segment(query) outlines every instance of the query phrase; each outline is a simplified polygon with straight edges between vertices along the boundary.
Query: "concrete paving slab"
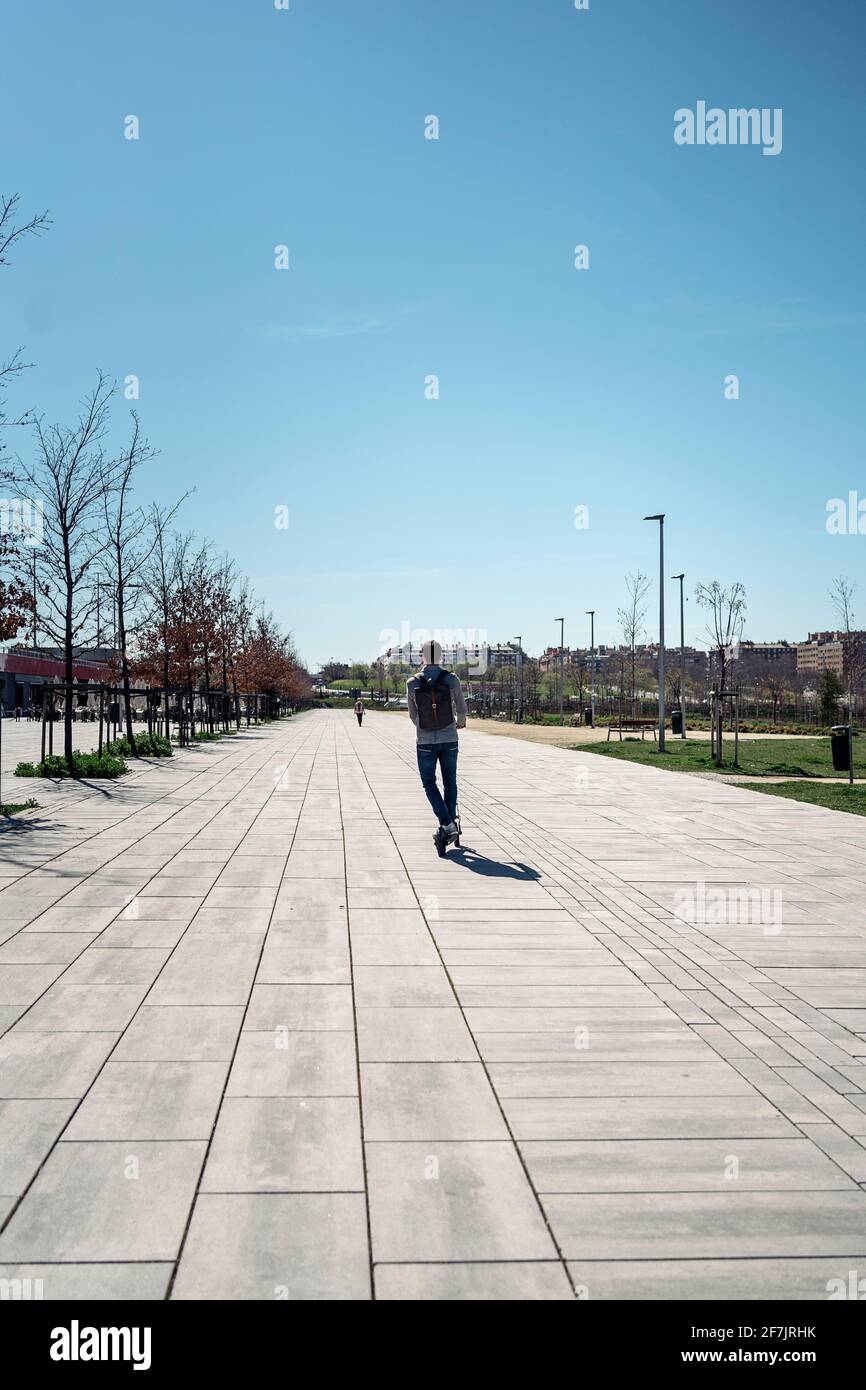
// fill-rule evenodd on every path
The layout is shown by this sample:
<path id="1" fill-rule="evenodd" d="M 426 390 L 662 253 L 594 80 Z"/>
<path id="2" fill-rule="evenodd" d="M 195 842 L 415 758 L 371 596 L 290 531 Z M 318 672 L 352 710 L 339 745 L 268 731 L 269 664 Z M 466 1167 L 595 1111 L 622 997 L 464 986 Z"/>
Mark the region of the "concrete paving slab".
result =
<path id="1" fill-rule="evenodd" d="M 0 1235 L 0 1263 L 140 1261 L 175 1261 L 178 1253 L 205 1150 L 205 1143 L 137 1143 L 131 1152 L 129 1143 L 59 1143 L 52 1151 L 41 1172 Z"/>
<path id="2" fill-rule="evenodd" d="M 505 1263 L 469 1263 L 376 1265 L 374 1273 L 377 1299 L 391 1301 L 573 1301 L 575 1296 L 563 1265 L 559 1261 Z"/>
<path id="3" fill-rule="evenodd" d="M 173 1299 L 300 1301 L 355 1301 L 369 1298 L 371 1292 L 367 1249 L 365 1204 L 362 1194 L 305 1193 L 296 1195 L 202 1194 L 197 1202 L 172 1295 Z"/>
<path id="4" fill-rule="evenodd" d="M 478 1057 L 476 1046 L 460 1010 L 456 1006 L 452 1008 L 359 1008 L 357 1018 L 359 1058 L 361 1062 L 475 1062 Z"/>
<path id="5" fill-rule="evenodd" d="M 750 1096 L 752 1088 L 738 1073 L 721 1060 L 682 1062 L 605 1062 L 589 1057 L 576 1061 L 569 1060 L 491 1063 L 489 1067 L 490 1078 L 499 1097 L 608 1097 L 662 1098 Z"/>
<path id="6" fill-rule="evenodd" d="M 306 1031 L 281 1029 L 265 1032 L 244 1031 L 239 1040 L 226 1091 L 228 1096 L 356 1096 L 358 1091 L 356 1055 L 354 1033 L 324 1030 Z"/>
<path id="7" fill-rule="evenodd" d="M 116 1032 L 87 1033 L 79 1032 L 26 1032 L 15 1028 L 0 1040 L 0 1097 L 7 1099 L 56 1099 L 79 1098 L 88 1090 L 119 1036 Z"/>
<path id="8" fill-rule="evenodd" d="M 826 1300 L 833 1289 L 849 1285 L 848 1257 L 779 1259 L 760 1257 L 749 1259 L 717 1259 L 606 1261 L 569 1261 L 568 1268 L 580 1298 L 595 1300 L 655 1300 L 723 1302 L 741 1300 L 765 1302 L 771 1288 L 776 1299 L 792 1301 Z"/>
<path id="9" fill-rule="evenodd" d="M 226 1062 L 126 1061 L 109 1060 L 81 1103 L 63 1136 L 64 1140 L 206 1140 L 210 1137 L 228 1069 Z"/>
<path id="10" fill-rule="evenodd" d="M 74 1100 L 10 1099 L 0 1101 L 0 1196 L 17 1198 L 24 1191 L 66 1124 L 75 1106 Z"/>
<path id="11" fill-rule="evenodd" d="M 453 1063 L 365 1063 L 360 1067 L 365 1123 L 365 1137 L 369 1140 L 496 1140 L 506 1138 L 506 1127 L 482 1066 L 479 1062 Z"/>
<path id="12" fill-rule="evenodd" d="M 856 1190 L 856 1184 L 837 1163 L 816 1150 L 817 1141 L 794 1137 L 781 1139 L 594 1141 L 587 1142 L 539 1141 L 521 1142 L 520 1149 L 538 1193 L 582 1193 L 718 1191 L 728 1193 L 769 1190 L 817 1191 Z"/>
<path id="13" fill-rule="evenodd" d="M 150 1004 L 231 1006 L 246 1004 L 258 961 L 260 947 L 257 941 L 235 940 L 221 943 L 218 949 L 206 938 L 185 938 L 179 945 L 166 964 L 148 997 Z"/>
<path id="14" fill-rule="evenodd" d="M 22 1291 L 11 1296 L 48 1301 L 150 1301 L 164 1299 L 174 1268 L 173 1262 L 158 1263 L 70 1264 L 55 1263 L 39 1264 L 0 1265 L 0 1278 L 13 1288 L 18 1287 Z"/>
<path id="15" fill-rule="evenodd" d="M 114 984 L 66 984 L 64 975 L 28 1009 L 21 1012 L 17 1032 L 118 1032 L 126 1027 L 147 992 L 147 984 L 118 985 Z"/>
<path id="16" fill-rule="evenodd" d="M 525 1098 L 503 1099 L 505 1114 L 517 1139 L 545 1139 L 720 1138 L 724 1139 L 784 1137 L 796 1133 L 794 1126 L 771 1104 L 760 1097 L 737 1097 L 729 1099 L 723 1106 L 713 1097 L 592 1098 Z"/>
<path id="17" fill-rule="evenodd" d="M 567 1259 L 633 1259 L 650 1256 L 664 1259 L 772 1256 L 776 1258 L 822 1255 L 846 1258 L 857 1257 L 863 1249 L 866 1224 L 866 1192 L 759 1192 L 737 1191 L 735 1198 L 731 1193 L 618 1193 L 614 1195 L 546 1195 L 542 1199 L 555 1236 Z"/>
<path id="18" fill-rule="evenodd" d="M 112 1055 L 114 1061 L 139 1062 L 143 1061 L 162 1062 L 229 1062 L 232 1058 L 243 1018 L 243 1009 L 239 1006 L 160 1006 L 144 1005 L 138 1011 L 123 1034 Z"/>
<path id="19" fill-rule="evenodd" d="M 512 1145 L 508 1142 L 485 1143 L 385 1143 L 371 1143 L 366 1146 L 374 1260 L 391 1262 L 548 1260 L 557 1255 L 534 1196 Z"/>
<path id="20" fill-rule="evenodd" d="M 278 985 L 256 983 L 253 989 L 244 1025 L 245 1029 L 255 1031 L 271 1031 L 289 1029 L 304 1031 L 322 1030 L 344 1032 L 353 1029 L 353 1006 L 352 989 L 349 984 L 300 984 Z"/>
<path id="21" fill-rule="evenodd" d="M 363 1191 L 364 1179 L 361 1155 L 360 1118 L 357 1098 L 311 1097 L 227 1097 L 222 1106 L 201 1188 L 207 1192 Z"/>

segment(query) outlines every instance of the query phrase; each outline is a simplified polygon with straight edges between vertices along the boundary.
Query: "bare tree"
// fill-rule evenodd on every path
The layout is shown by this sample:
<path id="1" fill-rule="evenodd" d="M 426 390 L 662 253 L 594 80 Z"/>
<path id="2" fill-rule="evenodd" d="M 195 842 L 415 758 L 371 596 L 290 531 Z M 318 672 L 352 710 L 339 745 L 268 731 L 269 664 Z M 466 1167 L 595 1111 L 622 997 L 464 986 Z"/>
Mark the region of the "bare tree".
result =
<path id="1" fill-rule="evenodd" d="M 249 640 L 249 633 L 254 611 L 254 600 L 247 579 L 242 578 L 234 602 L 234 646 L 231 659 L 231 675 L 236 727 L 240 729 L 240 702 L 237 675 L 238 660 L 243 660 Z M 249 723 L 249 705 L 247 701 L 247 723 Z"/>
<path id="2" fill-rule="evenodd" d="M 785 693 L 790 682 L 790 678 L 786 670 L 770 668 L 763 677 L 762 686 L 769 696 L 772 704 L 772 722 L 775 726 L 777 721 L 779 705 L 784 699 Z"/>
<path id="3" fill-rule="evenodd" d="M 46 210 L 34 215 L 25 223 L 16 223 L 17 211 L 20 198 L 18 194 L 0 195 L 0 266 L 8 263 L 9 253 L 15 243 L 29 235 L 39 235 L 51 225 L 51 220 Z"/>
<path id="4" fill-rule="evenodd" d="M 169 528 L 174 510 L 152 504 L 148 516 L 151 544 L 149 560 L 143 566 L 142 575 L 147 605 L 144 650 L 139 653 L 139 662 L 152 682 L 155 678 L 163 687 L 165 694 L 165 738 L 170 739 L 170 710 L 168 704 L 168 691 L 171 675 L 174 598 L 175 586 Z"/>
<path id="5" fill-rule="evenodd" d="M 11 250 L 18 242 L 31 235 L 38 236 L 51 225 L 47 212 L 37 213 L 25 222 L 17 221 L 19 194 L 8 195 L 0 195 L 0 266 L 8 265 Z M 21 360 L 20 347 L 5 361 L 0 362 L 0 426 L 16 423 L 23 423 L 27 415 L 16 421 L 7 421 L 2 410 L 4 389 L 11 379 L 18 376 L 28 365 Z"/>
<path id="6" fill-rule="evenodd" d="M 196 713 L 195 706 L 196 668 L 198 649 L 198 635 L 192 588 L 192 576 L 195 570 L 196 558 L 193 551 L 194 535 L 190 534 L 175 536 L 171 561 L 174 584 L 174 624 L 175 646 L 180 678 L 185 689 L 188 706 L 191 737 L 195 738 Z"/>
<path id="7" fill-rule="evenodd" d="M 217 605 L 217 592 L 220 580 L 220 566 L 213 556 L 210 541 L 204 540 L 193 558 L 193 562 L 188 572 L 189 613 L 195 625 L 196 645 L 196 655 L 201 664 L 201 682 L 203 687 L 205 704 L 205 720 L 209 729 L 213 731 L 213 708 L 210 696 L 214 686 L 213 676 L 215 667 L 219 659 L 219 633 Z"/>
<path id="8" fill-rule="evenodd" d="M 854 719 L 854 704 L 866 667 L 866 650 L 862 633 L 853 629 L 854 616 L 853 600 L 857 585 L 842 575 L 834 580 L 830 590 L 831 600 L 840 620 L 843 633 L 843 672 L 848 694 L 849 719 Z"/>
<path id="9" fill-rule="evenodd" d="M 636 649 L 639 638 L 644 634 L 644 626 L 647 610 L 646 597 L 650 587 L 650 582 L 647 576 L 638 571 L 634 574 L 627 574 L 625 580 L 629 598 L 627 607 L 618 610 L 618 619 L 626 645 L 630 653 L 630 678 L 632 713 L 634 713 L 636 678 Z"/>
<path id="10" fill-rule="evenodd" d="M 43 529 L 44 536 L 39 558 L 41 573 L 40 592 L 46 603 L 40 619 L 49 636 L 62 647 L 64 663 L 64 754 L 70 774 L 74 771 L 72 724 L 74 689 L 73 666 L 78 639 L 90 620 L 93 604 L 90 572 L 104 555 L 106 540 L 97 533 L 105 493 L 115 488 L 119 461 L 108 459 L 102 444 L 108 428 L 109 406 L 114 387 L 101 372 L 93 391 L 83 402 L 78 420 L 73 426 L 45 425 L 41 418 L 34 422 L 36 457 L 32 464 L 17 459 L 17 478 L 44 501 Z"/>
<path id="11" fill-rule="evenodd" d="M 12 527 L 8 524 L 11 513 L 8 507 L 0 533 L 0 639 L 5 640 L 16 635 L 32 615 L 34 606 L 30 586 L 25 576 L 27 559 L 24 547 L 34 540 L 33 535 L 26 535 L 28 527 L 22 527 L 20 515 L 14 517 Z M 51 224 L 46 212 L 35 215 L 25 222 L 17 221 L 18 194 L 8 196 L 0 195 L 0 266 L 8 265 L 11 250 L 17 242 L 31 235 L 38 235 Z M 2 467 L 3 442 L 2 433 L 4 427 L 25 424 L 28 419 L 28 413 L 14 420 L 7 419 L 4 409 L 6 387 L 30 365 L 22 361 L 20 347 L 8 358 L 0 361 L 0 484 L 14 481 L 14 475 Z M 34 498 L 26 504 L 31 511 Z"/>
<path id="12" fill-rule="evenodd" d="M 142 464 L 154 456 L 154 452 L 142 437 L 138 415 L 133 410 L 130 440 L 117 465 L 112 465 L 116 474 L 115 479 L 107 479 L 102 498 L 106 543 L 105 563 L 114 593 L 117 636 L 125 710 L 126 735 L 132 752 L 136 751 L 132 722 L 129 637 L 134 624 L 130 619 L 137 609 L 144 587 L 144 572 L 156 543 L 148 514 L 132 503 L 135 473 Z M 178 503 L 168 514 L 169 518 L 177 510 Z"/>
<path id="13" fill-rule="evenodd" d="M 709 614 L 707 629 L 718 666 L 720 694 L 725 691 L 727 673 L 731 663 L 735 658 L 735 647 L 742 635 L 746 606 L 746 590 L 738 580 L 728 589 L 724 589 L 716 579 L 707 584 L 697 584 L 695 599 Z"/>
<path id="14" fill-rule="evenodd" d="M 587 678 L 587 661 L 585 656 L 579 656 L 569 661 L 566 670 L 566 677 L 572 692 L 576 691 L 578 698 L 578 707 L 579 719 L 582 720 Z"/>
<path id="15" fill-rule="evenodd" d="M 239 578 L 234 562 L 226 553 L 215 568 L 213 601 L 216 617 L 216 632 L 217 648 L 222 674 L 223 707 L 222 720 L 227 721 L 227 696 L 231 693 L 236 727 L 240 726 L 236 657 L 241 648 L 242 636 L 248 628 L 254 610 L 247 580 Z"/>

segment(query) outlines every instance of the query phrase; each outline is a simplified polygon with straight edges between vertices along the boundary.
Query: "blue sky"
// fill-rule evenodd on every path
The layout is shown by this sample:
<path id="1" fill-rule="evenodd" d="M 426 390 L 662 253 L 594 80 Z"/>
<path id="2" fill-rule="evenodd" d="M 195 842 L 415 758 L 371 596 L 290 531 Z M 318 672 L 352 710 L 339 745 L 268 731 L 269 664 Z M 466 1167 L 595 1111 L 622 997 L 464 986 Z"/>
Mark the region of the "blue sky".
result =
<path id="1" fill-rule="evenodd" d="M 36 363 L 9 403 L 67 417 L 99 367 L 118 377 L 139 375 L 141 420 L 159 453 L 144 493 L 166 500 L 195 485 L 183 522 L 231 551 L 313 665 L 332 656 L 371 658 L 385 629 L 451 628 L 505 641 L 520 631 L 530 651 L 556 642 L 562 613 L 568 642 L 586 641 L 585 609 L 597 609 L 596 641 L 615 641 L 626 571 L 657 573 L 656 529 L 640 521 L 645 512 L 667 511 L 667 572 L 747 585 L 747 637 L 797 639 L 834 621 L 826 589 L 840 572 L 861 582 L 856 615 L 866 626 L 866 536 L 826 534 L 826 500 L 866 486 L 864 467 L 864 6 L 856 0 L 820 6 L 810 0 L 591 0 L 588 13 L 563 0 L 296 0 L 282 13 L 268 0 L 150 1 L 144 6 L 46 1 L 5 15 L 0 188 L 51 212 L 55 225 L 2 272 L 2 343 Z M 674 110 L 697 104 L 783 108 L 783 152 L 774 158 L 751 146 L 681 147 L 673 143 Z M 701 641 L 706 623 L 691 600 L 686 638 Z M 274 246 L 289 245 L 291 269 L 274 270 Z M 575 244 L 590 246 L 590 269 L 573 269 Z M 740 376 L 740 400 L 724 399 L 724 377 Z M 126 115 L 140 117 L 140 140 L 123 139 Z M 440 118 L 440 140 L 424 139 L 425 116 Z M 440 399 L 424 399 L 425 377 L 439 375 Z M 276 506 L 290 507 L 289 530 L 274 528 Z M 575 506 L 589 507 L 589 529 L 574 529 Z"/>

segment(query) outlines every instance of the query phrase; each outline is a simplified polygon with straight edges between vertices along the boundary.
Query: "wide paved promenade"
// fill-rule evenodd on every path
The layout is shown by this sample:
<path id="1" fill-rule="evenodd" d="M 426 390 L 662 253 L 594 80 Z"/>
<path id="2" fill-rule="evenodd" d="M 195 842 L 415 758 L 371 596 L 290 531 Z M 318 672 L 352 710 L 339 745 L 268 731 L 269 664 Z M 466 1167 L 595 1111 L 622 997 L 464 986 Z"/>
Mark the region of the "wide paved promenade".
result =
<path id="1" fill-rule="evenodd" d="M 438 1298 L 823 1298 L 866 1270 L 866 821 L 700 779 L 467 731 L 460 742 L 464 850 L 436 858 L 407 718 L 322 711 L 185 753 L 106 788 L 60 788 L 42 819 L 2 831 L 0 875 L 0 1279 L 41 1279 L 44 1297 L 291 1299 Z"/>

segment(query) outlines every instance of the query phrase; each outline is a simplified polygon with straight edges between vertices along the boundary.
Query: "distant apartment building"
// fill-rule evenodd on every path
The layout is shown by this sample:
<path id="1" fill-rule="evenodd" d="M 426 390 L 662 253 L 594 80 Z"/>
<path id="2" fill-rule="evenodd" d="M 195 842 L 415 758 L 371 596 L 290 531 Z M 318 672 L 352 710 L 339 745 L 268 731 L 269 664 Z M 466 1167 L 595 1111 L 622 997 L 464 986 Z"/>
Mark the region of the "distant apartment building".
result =
<path id="1" fill-rule="evenodd" d="M 789 657 L 794 658 L 797 650 L 797 645 L 783 640 L 772 642 L 757 642 L 749 640 L 741 640 L 738 645 L 738 656 L 742 658 L 751 656 L 761 661 L 772 662 L 783 660 Z"/>
<path id="2" fill-rule="evenodd" d="M 822 631 L 808 634 L 808 641 L 797 644 L 797 675 L 816 676 L 828 669 L 841 678 L 844 670 L 844 634 L 838 631 Z M 858 633 L 851 635 L 861 638 L 866 634 Z"/>
<path id="3" fill-rule="evenodd" d="M 589 649 L 577 648 L 563 648 L 561 653 L 563 665 L 567 667 L 571 665 L 581 665 L 588 666 L 590 662 L 590 654 Z M 546 649 L 538 659 L 538 668 L 541 673 L 559 670 L 560 660 L 560 649 L 557 645 Z M 595 669 L 600 671 L 601 665 L 606 649 L 598 646 L 595 650 Z"/>
<path id="4" fill-rule="evenodd" d="M 472 670 L 480 672 L 505 666 L 517 666 L 519 656 L 527 662 L 526 655 L 517 643 L 495 644 L 480 643 L 475 645 L 459 643 L 443 647 L 442 663 L 448 667 L 468 666 Z M 399 647 L 389 648 L 376 658 L 376 662 L 382 661 L 386 664 L 401 664 L 414 669 L 424 665 L 421 645 L 406 643 Z"/>
<path id="5" fill-rule="evenodd" d="M 682 649 L 678 646 L 673 647 L 665 644 L 665 663 L 667 667 L 680 665 L 681 657 L 686 666 L 698 668 L 703 671 L 708 666 L 708 651 L 687 646 Z M 642 644 L 636 648 L 636 657 L 639 664 L 653 663 L 657 661 L 659 648 L 657 643 Z M 630 648 L 622 646 L 616 650 L 618 655 L 630 661 Z"/>

